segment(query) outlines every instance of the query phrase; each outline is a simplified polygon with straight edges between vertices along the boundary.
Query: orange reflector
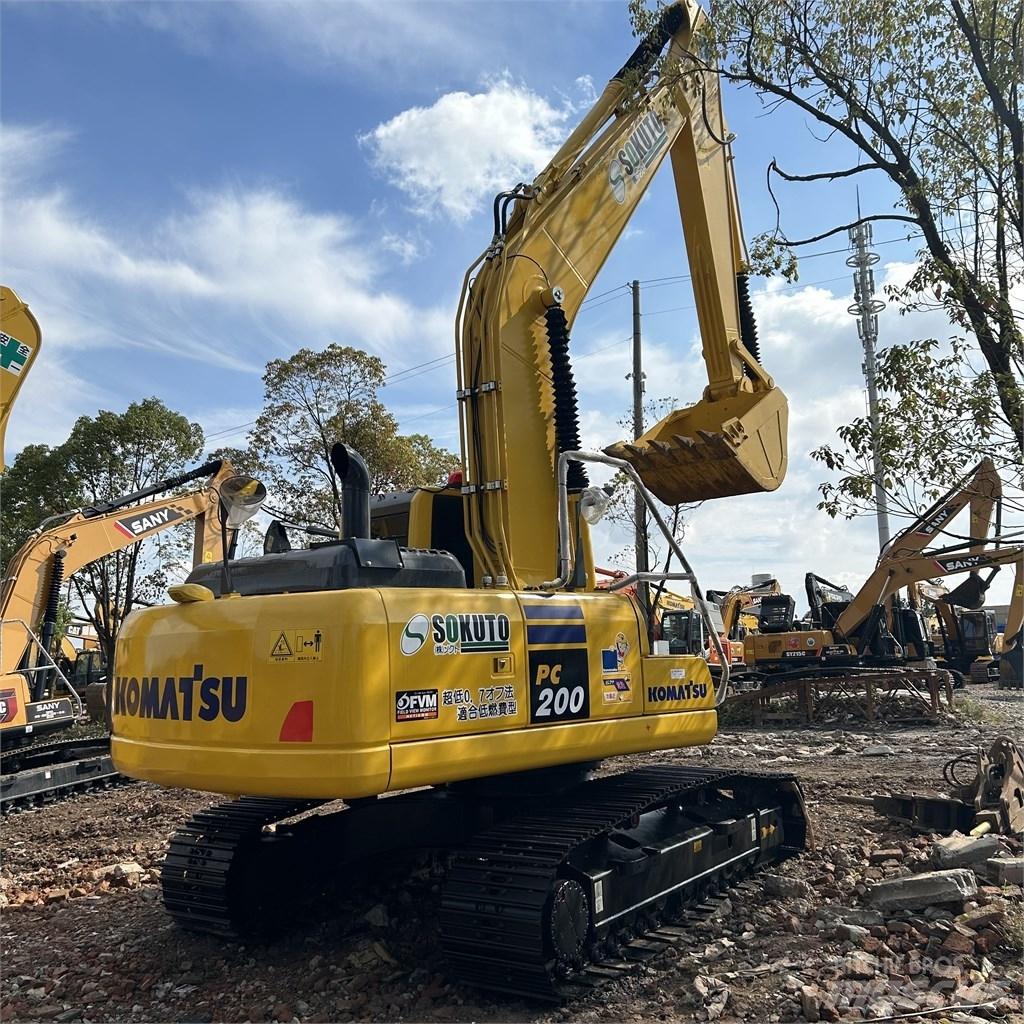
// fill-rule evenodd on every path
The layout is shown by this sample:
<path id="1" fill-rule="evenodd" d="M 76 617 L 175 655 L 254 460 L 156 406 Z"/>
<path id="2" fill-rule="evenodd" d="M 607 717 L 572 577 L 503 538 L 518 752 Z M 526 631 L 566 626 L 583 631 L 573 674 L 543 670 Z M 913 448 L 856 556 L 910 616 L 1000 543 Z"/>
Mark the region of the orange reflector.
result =
<path id="1" fill-rule="evenodd" d="M 312 742 L 313 732 L 313 701 L 297 701 L 292 705 L 283 722 L 279 736 L 279 742 Z"/>

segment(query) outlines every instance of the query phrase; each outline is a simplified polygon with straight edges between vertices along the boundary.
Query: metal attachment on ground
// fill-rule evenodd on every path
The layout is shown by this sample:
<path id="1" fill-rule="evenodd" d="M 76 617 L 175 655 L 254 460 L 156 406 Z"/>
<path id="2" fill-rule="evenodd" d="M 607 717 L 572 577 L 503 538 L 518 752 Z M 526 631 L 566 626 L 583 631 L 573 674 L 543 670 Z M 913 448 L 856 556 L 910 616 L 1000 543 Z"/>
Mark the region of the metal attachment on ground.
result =
<path id="1" fill-rule="evenodd" d="M 872 806 L 876 812 L 920 831 L 952 832 L 979 835 L 989 832 L 1012 834 L 1024 832 L 1024 759 L 1015 743 L 1007 737 L 998 737 L 987 752 L 966 752 L 950 760 L 944 767 L 943 774 L 952 794 L 948 797 L 891 794 L 872 797 Z M 974 777 L 965 782 L 958 772 L 963 766 L 974 763 Z"/>

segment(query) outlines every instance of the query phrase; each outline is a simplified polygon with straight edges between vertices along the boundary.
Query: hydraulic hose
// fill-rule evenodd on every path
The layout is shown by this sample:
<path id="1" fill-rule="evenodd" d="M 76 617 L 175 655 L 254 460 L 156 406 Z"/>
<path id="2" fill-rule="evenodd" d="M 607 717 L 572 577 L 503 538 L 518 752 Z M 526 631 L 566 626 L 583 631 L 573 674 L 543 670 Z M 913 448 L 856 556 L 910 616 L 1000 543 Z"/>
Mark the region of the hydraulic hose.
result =
<path id="1" fill-rule="evenodd" d="M 61 590 L 64 578 L 66 551 L 60 548 L 54 554 L 40 639 L 41 650 L 47 655 L 52 655 L 51 649 L 56 630 Z M 50 671 L 39 670 L 35 673 L 32 685 L 32 700 L 38 701 L 43 699 L 49 684 Z M 41 663 L 35 667 L 42 669 Z"/>

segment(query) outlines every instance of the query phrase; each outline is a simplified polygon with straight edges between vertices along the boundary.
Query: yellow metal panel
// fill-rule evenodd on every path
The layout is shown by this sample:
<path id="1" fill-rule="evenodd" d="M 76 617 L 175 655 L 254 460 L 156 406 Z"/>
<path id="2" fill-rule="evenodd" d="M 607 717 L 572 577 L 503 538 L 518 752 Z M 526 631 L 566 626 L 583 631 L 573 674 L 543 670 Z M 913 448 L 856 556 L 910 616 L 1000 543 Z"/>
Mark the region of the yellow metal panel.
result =
<path id="1" fill-rule="evenodd" d="M 0 470 L 4 467 L 4 438 L 7 423 L 17 395 L 41 349 L 41 332 L 37 321 L 28 308 L 13 290 L 5 286 L 0 286 L 0 329 L 5 337 L 0 338 Z"/>
<path id="2" fill-rule="evenodd" d="M 575 723 L 536 730 L 509 731 L 486 736 L 475 736 L 396 745 L 393 752 L 392 789 L 439 783 L 443 765 L 443 780 L 452 781 L 573 763 L 622 754 L 707 744 L 716 733 L 717 716 L 713 710 L 630 718 L 618 721 Z"/>
<path id="3" fill-rule="evenodd" d="M 114 762 L 123 773 L 163 784 L 232 793 L 351 798 L 427 783 L 436 783 L 664 747 L 707 742 L 714 734 L 713 690 L 685 696 L 680 690 L 648 704 L 645 688 L 709 683 L 708 667 L 698 658 L 646 657 L 634 602 L 626 595 L 514 593 L 452 589 L 387 589 L 222 599 L 146 610 L 129 616 L 119 639 L 112 689 Z"/>
<path id="4" fill-rule="evenodd" d="M 387 786 L 390 677 L 384 608 L 379 590 L 361 590 L 229 599 L 151 609 L 129 616 L 119 638 L 112 690 L 115 765 L 124 773 L 166 784 L 237 793 L 246 778 L 250 793 L 351 796 L 383 791 Z M 296 706 L 312 715 L 309 741 L 282 739 L 285 722 Z M 315 645 L 318 631 L 320 648 L 304 660 L 295 638 Z M 287 656 L 278 642 L 283 634 L 294 655 Z M 312 771 L 306 789 L 294 781 Z"/>

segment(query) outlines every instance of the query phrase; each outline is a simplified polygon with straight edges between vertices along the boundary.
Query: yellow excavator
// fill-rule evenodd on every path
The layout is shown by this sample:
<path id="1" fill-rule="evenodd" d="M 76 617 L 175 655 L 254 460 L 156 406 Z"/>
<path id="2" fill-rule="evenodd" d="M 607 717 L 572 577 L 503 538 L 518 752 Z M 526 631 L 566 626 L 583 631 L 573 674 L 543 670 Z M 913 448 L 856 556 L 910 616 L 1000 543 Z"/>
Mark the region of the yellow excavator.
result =
<path id="1" fill-rule="evenodd" d="M 5 433 L 10 414 L 18 394 L 41 349 L 41 334 L 38 323 L 27 306 L 11 288 L 0 285 L 0 471 L 4 468 Z"/>
<path id="2" fill-rule="evenodd" d="M 35 740 L 73 727 L 88 718 L 81 687 L 105 675 L 98 643 L 89 642 L 81 652 L 58 640 L 59 605 L 64 582 L 86 565 L 175 526 L 195 520 L 194 564 L 222 558 L 222 532 L 218 499 L 219 485 L 235 473 L 227 461 L 217 460 L 139 491 L 45 520 L 11 558 L 0 588 L 0 740 L 4 761 L 0 777 L 0 811 L 8 810 L 96 784 L 115 776 L 106 735 L 42 745 Z M 210 479 L 204 487 L 182 494 L 145 501 L 198 479 Z"/>
<path id="3" fill-rule="evenodd" d="M 999 688 L 1024 688 L 1024 560 L 1017 563 L 1015 580 L 1003 633 L 995 645 Z"/>
<path id="4" fill-rule="evenodd" d="M 874 570 L 856 595 L 810 572 L 806 580 L 810 609 L 808 622 L 795 621 L 795 601 L 787 594 L 762 599 L 758 633 L 746 637 L 744 658 L 748 674 L 768 674 L 773 682 L 819 675 L 854 675 L 883 668 L 914 666 L 935 667 L 930 640 L 917 608 L 899 607 L 894 599 L 901 590 L 927 581 L 966 573 L 970 576 L 943 599 L 952 606 L 979 609 L 995 571 L 1005 565 L 1017 565 L 1024 553 L 1023 547 L 1002 544 L 998 535 L 1002 491 L 1000 479 L 991 460 L 986 458 L 962 481 L 892 539 L 880 555 Z M 966 507 L 970 506 L 970 534 L 952 545 L 929 548 L 943 533 L 949 534 L 952 521 Z M 997 535 L 989 537 L 994 509 L 997 513 Z M 993 570 L 983 579 L 982 570 Z"/>
<path id="5" fill-rule="evenodd" d="M 696 576 L 650 495 L 674 502 L 776 488 L 786 466 L 786 402 L 757 359 L 732 169 L 717 80 L 697 68 L 688 54 L 703 13 L 688 1 L 671 5 L 538 178 L 496 197 L 493 239 L 465 276 L 456 329 L 463 473 L 461 485 L 394 495 L 370 505 L 367 471 L 357 453 L 339 443 L 331 454 L 342 487 L 344 538 L 293 551 L 283 536 L 269 537 L 265 556 L 199 567 L 170 593 L 175 604 L 132 612 L 118 637 L 112 692 L 112 755 L 120 772 L 152 782 L 240 796 L 197 815 L 173 837 L 160 875 L 165 908 L 184 928 L 230 937 L 278 927 L 305 901 L 347 878 L 353 862 L 402 849 L 449 851 L 438 921 L 450 975 L 464 982 L 529 997 L 560 998 L 615 973 L 623 952 L 666 941 L 648 935 L 735 878 L 804 850 L 808 832 L 800 790 L 792 776 L 737 772 L 695 760 L 591 777 L 601 758 L 707 744 L 713 739 L 730 675 L 716 630 L 710 636 L 723 665 L 717 686 L 703 657 L 654 653 L 644 608 L 628 591 L 633 584 L 684 581 L 706 624 L 711 616 Z M 671 158 L 696 296 L 710 386 L 699 404 L 672 414 L 640 441 L 602 453 L 581 451 L 568 329 L 590 287 L 665 156 Z M 608 494 L 587 482 L 588 465 L 619 469 L 634 483 L 678 561 L 679 572 L 634 574 L 597 589 L 587 525 L 598 520 Z M 664 45 L 680 74 L 651 74 Z"/>

